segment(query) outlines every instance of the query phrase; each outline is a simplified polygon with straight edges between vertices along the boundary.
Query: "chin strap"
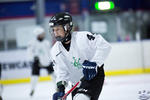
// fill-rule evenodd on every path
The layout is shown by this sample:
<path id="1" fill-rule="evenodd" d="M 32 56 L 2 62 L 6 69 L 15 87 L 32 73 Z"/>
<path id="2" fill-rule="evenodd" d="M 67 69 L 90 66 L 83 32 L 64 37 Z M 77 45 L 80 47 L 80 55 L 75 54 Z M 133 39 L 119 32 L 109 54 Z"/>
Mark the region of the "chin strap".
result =
<path id="1" fill-rule="evenodd" d="M 68 33 L 64 38 L 62 42 L 62 43 L 69 42 L 67 41 L 71 40 L 71 33 Z"/>

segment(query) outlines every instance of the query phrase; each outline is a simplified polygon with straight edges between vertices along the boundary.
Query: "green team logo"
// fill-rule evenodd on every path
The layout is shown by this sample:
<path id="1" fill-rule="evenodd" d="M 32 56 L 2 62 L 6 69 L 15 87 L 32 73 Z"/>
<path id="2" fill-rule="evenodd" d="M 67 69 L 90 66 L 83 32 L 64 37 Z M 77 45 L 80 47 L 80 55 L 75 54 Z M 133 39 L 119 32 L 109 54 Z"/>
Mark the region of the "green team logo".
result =
<path id="1" fill-rule="evenodd" d="M 80 58 L 76 59 L 78 58 L 73 57 L 73 62 L 70 63 L 74 65 L 73 66 L 79 69 L 82 68 L 82 64 L 80 64 Z"/>
<path id="2" fill-rule="evenodd" d="M 42 49 L 38 49 L 40 50 L 38 51 L 40 55 L 45 55 L 44 51 Z"/>

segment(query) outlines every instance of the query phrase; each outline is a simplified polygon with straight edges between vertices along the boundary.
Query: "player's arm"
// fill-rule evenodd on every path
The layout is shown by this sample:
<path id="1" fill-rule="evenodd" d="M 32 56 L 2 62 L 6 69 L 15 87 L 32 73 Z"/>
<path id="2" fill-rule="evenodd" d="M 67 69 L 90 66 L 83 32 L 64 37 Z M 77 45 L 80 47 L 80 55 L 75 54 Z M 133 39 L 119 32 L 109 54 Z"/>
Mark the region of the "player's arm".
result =
<path id="1" fill-rule="evenodd" d="M 99 67 L 103 65 L 104 63 L 104 61 L 107 57 L 111 49 L 111 48 L 110 44 L 99 35 L 96 35 L 89 33 L 87 34 L 86 35 L 86 40 L 89 47 L 90 45 L 90 47 L 92 51 L 93 53 L 94 51 L 94 57 L 93 55 L 92 59 L 88 60 L 85 60 L 82 65 L 83 65 L 83 73 L 86 80 L 90 80 L 92 79 L 96 76 L 97 72 L 97 67 Z"/>
<path id="2" fill-rule="evenodd" d="M 93 49 L 93 50 L 95 53 L 93 57 L 90 61 L 95 62 L 96 62 L 97 66 L 102 66 L 103 65 L 105 60 L 108 56 L 110 52 L 111 48 L 111 45 L 100 35 L 94 35 L 92 36 L 96 38 L 92 41 L 88 41 L 91 42 L 89 44 Z"/>
<path id="3" fill-rule="evenodd" d="M 34 54 L 35 50 L 34 45 L 32 41 L 31 40 L 29 44 L 28 42 L 27 51 L 27 56 L 30 61 L 33 61 L 34 59 Z"/>
<path id="4" fill-rule="evenodd" d="M 58 58 L 54 52 L 52 52 L 53 50 L 54 49 L 51 50 L 52 60 L 54 65 L 53 69 L 54 67 L 54 72 L 56 76 L 57 90 L 53 95 L 53 100 L 57 100 L 63 97 L 65 93 L 65 88 L 67 84 L 67 81 L 69 77 L 67 76 L 69 76 L 67 70 L 68 72 L 68 70 L 61 58 Z"/>
<path id="5" fill-rule="evenodd" d="M 53 100 L 58 100 L 64 96 L 65 92 L 65 88 L 67 84 L 67 80 L 68 76 L 66 70 L 62 68 L 58 68 L 59 67 L 61 67 L 57 65 L 57 67 L 57 69 L 55 65 L 54 67 L 54 71 L 56 75 L 56 81 L 57 85 L 56 83 L 57 87 L 57 91 L 53 94 Z M 63 64 L 62 65 L 63 67 Z"/>
<path id="6" fill-rule="evenodd" d="M 65 87 L 67 83 L 66 81 L 59 81 L 57 84 L 57 93 L 56 91 L 53 95 L 53 100 L 58 100 L 62 98 L 65 94 Z"/>

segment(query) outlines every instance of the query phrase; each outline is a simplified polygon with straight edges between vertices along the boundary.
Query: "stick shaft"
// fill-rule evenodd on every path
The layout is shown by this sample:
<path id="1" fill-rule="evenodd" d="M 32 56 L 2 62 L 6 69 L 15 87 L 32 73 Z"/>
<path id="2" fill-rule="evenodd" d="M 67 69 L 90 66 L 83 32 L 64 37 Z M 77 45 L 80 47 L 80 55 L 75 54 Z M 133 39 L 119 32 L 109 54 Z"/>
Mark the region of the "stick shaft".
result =
<path id="1" fill-rule="evenodd" d="M 62 100 L 65 100 L 70 93 L 74 91 L 77 86 L 79 85 L 80 81 L 79 81 L 66 93 L 62 98 Z"/>

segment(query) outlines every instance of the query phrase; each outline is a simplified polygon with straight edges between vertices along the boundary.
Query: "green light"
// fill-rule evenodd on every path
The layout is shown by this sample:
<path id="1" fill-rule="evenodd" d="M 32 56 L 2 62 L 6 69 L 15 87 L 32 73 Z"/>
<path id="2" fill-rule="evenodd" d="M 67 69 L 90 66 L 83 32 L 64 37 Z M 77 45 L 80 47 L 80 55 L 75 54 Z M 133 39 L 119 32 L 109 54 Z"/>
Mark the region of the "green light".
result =
<path id="1" fill-rule="evenodd" d="M 100 10 L 99 7 L 98 3 L 99 4 L 100 3 L 96 2 L 95 5 L 96 10 Z"/>
<path id="2" fill-rule="evenodd" d="M 114 9 L 115 6 L 113 2 L 111 0 L 110 5 L 110 9 Z"/>
<path id="3" fill-rule="evenodd" d="M 109 10 L 114 9 L 115 6 L 113 2 L 111 1 L 105 1 L 101 2 L 96 2 L 95 5 L 95 9 L 98 10 Z"/>

